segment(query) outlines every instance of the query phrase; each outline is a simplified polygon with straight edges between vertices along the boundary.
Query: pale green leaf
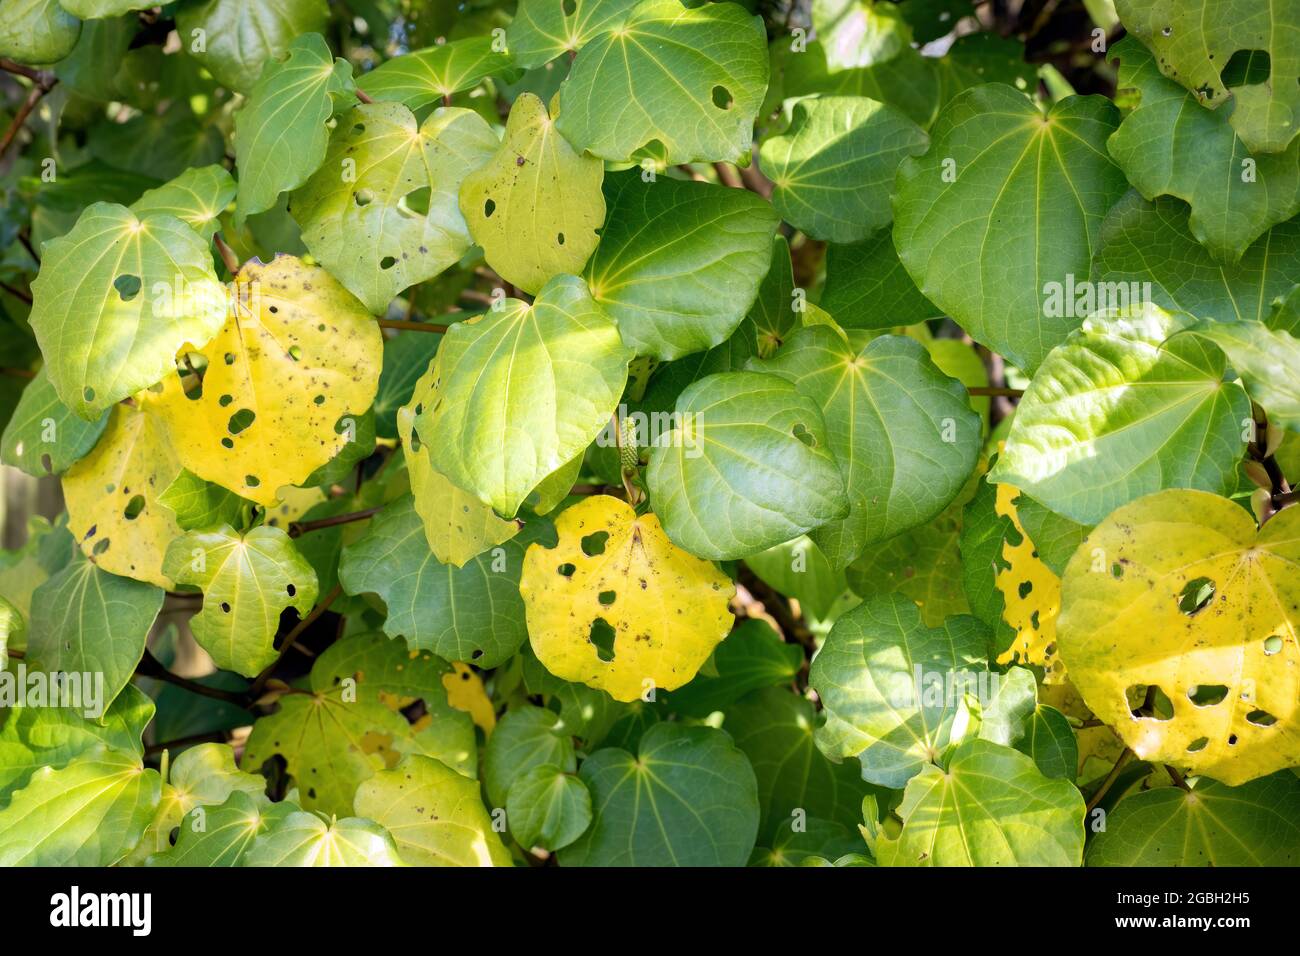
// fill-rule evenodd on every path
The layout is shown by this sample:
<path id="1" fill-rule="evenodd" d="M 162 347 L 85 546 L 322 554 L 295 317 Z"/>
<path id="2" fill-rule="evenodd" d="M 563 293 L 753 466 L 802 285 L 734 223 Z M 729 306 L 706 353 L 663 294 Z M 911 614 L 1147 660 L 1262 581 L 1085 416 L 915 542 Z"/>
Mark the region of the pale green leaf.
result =
<path id="1" fill-rule="evenodd" d="M 555 0 L 521 0 L 514 18 L 507 29 L 506 37 L 509 48 L 519 66 L 529 69 L 543 65 L 567 52 L 576 52 L 597 36 L 622 26 L 641 0 L 568 0 L 562 3 Z"/>
<path id="2" fill-rule="evenodd" d="M 461 39 L 405 54 L 389 60 L 360 78 L 360 88 L 377 101 L 402 103 L 414 111 L 439 101 L 445 104 L 452 94 L 473 88 L 489 77 L 496 76 L 508 81 L 519 78 L 520 73 L 509 53 L 495 51 L 493 38 L 480 36 Z"/>
<path id="3" fill-rule="evenodd" d="M 528 848 L 539 847 L 553 851 L 572 844 L 587 828 L 592 820 L 591 794 L 585 783 L 575 775 L 566 773 L 551 765 L 543 765 L 534 768 L 516 780 L 510 789 L 506 804 L 507 816 L 512 834 L 521 845 Z"/>
<path id="4" fill-rule="evenodd" d="M 188 52 L 207 68 L 220 84 L 236 92 L 247 93 L 252 90 L 267 62 L 278 60 L 287 53 L 294 38 L 305 34 L 324 33 L 329 21 L 329 10 L 326 0 L 277 0 L 273 2 L 258 0 L 207 0 L 203 2 L 182 6 L 176 12 L 176 28 Z M 196 29 L 203 32 L 202 49 L 193 40 Z"/>
<path id="5" fill-rule="evenodd" d="M 81 34 L 82 25 L 76 17 L 67 12 L 57 0 L 0 0 L 0 56 L 8 57 L 25 64 L 49 64 L 60 60 L 71 53 Z"/>
<path id="6" fill-rule="evenodd" d="M 1208 339 L 1222 350 L 1232 368 L 1240 375 L 1251 398 L 1265 409 L 1269 421 L 1293 430 L 1300 429 L 1300 339 L 1288 332 L 1251 321 L 1222 323 L 1210 321 L 1199 323 L 1187 334 L 1198 335 Z"/>
<path id="7" fill-rule="evenodd" d="M 240 860 L 240 865 L 248 867 L 386 867 L 403 865 L 392 836 L 383 827 L 371 820 L 354 817 L 326 821 L 316 814 L 299 811 L 287 815 L 274 826 L 256 836 Z"/>
<path id="8" fill-rule="evenodd" d="M 218 228 L 218 218 L 235 197 L 237 188 L 234 180 L 228 171 L 219 164 L 188 169 L 168 183 L 145 192 L 129 208 L 138 216 L 143 217 L 159 213 L 169 214 L 188 224 L 206 240 L 210 240 Z"/>
<path id="9" fill-rule="evenodd" d="M 221 806 L 203 808 L 201 816 L 196 811 L 181 822 L 175 845 L 147 857 L 144 865 L 152 867 L 225 867 L 241 865 L 247 851 L 258 836 L 276 827 L 287 817 L 299 811 L 293 803 L 273 803 L 236 789 Z"/>

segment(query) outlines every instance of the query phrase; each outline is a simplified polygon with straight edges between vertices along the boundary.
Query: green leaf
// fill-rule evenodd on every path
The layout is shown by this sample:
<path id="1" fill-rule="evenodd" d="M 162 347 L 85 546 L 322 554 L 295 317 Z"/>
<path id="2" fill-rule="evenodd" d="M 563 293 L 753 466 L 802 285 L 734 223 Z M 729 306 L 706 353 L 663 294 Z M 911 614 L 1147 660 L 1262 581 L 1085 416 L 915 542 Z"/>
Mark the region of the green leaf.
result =
<path id="1" fill-rule="evenodd" d="M 1300 429 L 1300 339 L 1288 332 L 1251 321 L 1224 323 L 1210 321 L 1196 324 L 1186 335 L 1203 336 L 1222 350 L 1232 368 L 1240 375 L 1250 397 L 1266 409 L 1269 421 L 1293 430 Z"/>
<path id="2" fill-rule="evenodd" d="M 875 866 L 864 853 L 862 837 L 841 824 L 815 818 L 806 819 L 781 823 L 772 839 L 770 847 L 757 846 L 748 865 L 752 867 L 781 867 L 846 865 L 840 863 L 841 858 L 865 861 L 854 865 Z M 793 828 L 796 822 L 800 828 Z"/>
<path id="3" fill-rule="evenodd" d="M 783 688 L 770 687 L 754 692 L 728 708 L 723 726 L 750 760 L 756 775 L 761 813 L 758 842 L 765 846 L 805 818 L 820 818 L 853 827 L 861 822 L 862 797 L 873 789 L 862 778 L 855 762 L 834 763 L 817 750 L 814 734 L 818 719 L 810 701 Z"/>
<path id="4" fill-rule="evenodd" d="M 102 19 L 120 16 L 134 10 L 145 9 L 148 5 L 146 0 L 60 0 L 61 6 L 72 14 L 85 20 Z"/>
<path id="5" fill-rule="evenodd" d="M 1107 146 L 1130 181 L 1148 199 L 1170 194 L 1186 201 L 1190 207 L 1189 225 L 1193 236 L 1218 259 L 1230 263 L 1238 262 L 1247 248 L 1266 230 L 1300 212 L 1300 140 L 1294 140 L 1285 152 L 1252 154 L 1231 127 L 1227 112 L 1203 109 L 1191 92 L 1161 74 L 1155 59 L 1136 39 L 1125 38 L 1110 51 L 1120 61 L 1119 88 L 1134 88 L 1141 97 L 1138 107 L 1125 118 Z"/>
<path id="6" fill-rule="evenodd" d="M 623 340 L 639 354 L 669 360 L 718 345 L 733 333 L 753 304 L 773 259 L 772 240 L 780 219 L 770 205 L 753 193 L 708 184 L 664 178 L 646 184 L 635 171 L 605 177 L 607 216 L 599 245 L 587 266 L 586 277 L 594 297 L 618 323 Z"/>
<path id="7" fill-rule="evenodd" d="M 267 62 L 280 60 L 289 50 L 293 39 L 304 34 L 324 33 L 328 24 L 329 10 L 325 0 L 279 0 L 275 3 L 249 2 L 245 0 L 207 0 L 201 3 L 183 6 L 176 12 L 176 27 L 188 53 L 204 65 L 220 84 L 236 92 L 247 93 L 253 89 Z M 199 48 L 194 39 L 195 30 L 203 31 L 203 46 Z"/>
<path id="8" fill-rule="evenodd" d="M 501 842 L 480 799 L 477 783 L 449 769 L 435 759 L 411 754 L 393 769 L 381 772 L 362 785 L 357 794 L 356 811 L 377 821 L 391 832 L 405 860 L 414 866 L 511 866 L 510 856 Z"/>
<path id="9" fill-rule="evenodd" d="M 294 804 L 286 802 L 276 803 L 236 790 L 220 806 L 203 808 L 201 817 L 197 811 L 181 822 L 175 844 L 167 849 L 149 856 L 144 862 L 147 867 L 225 867 L 242 865 L 248 850 L 258 836 L 276 828 L 290 815 L 300 812 Z M 201 819 L 203 828 L 197 827 Z"/>
<path id="10" fill-rule="evenodd" d="M 1078 523 L 1052 511 L 1036 500 L 1022 493 L 1015 501 L 1016 514 L 1039 556 L 1052 572 L 1059 576 L 1063 574 L 1066 564 L 1090 531 L 1091 526 Z"/>
<path id="11" fill-rule="evenodd" d="M 513 58 L 507 53 L 493 51 L 494 40 L 489 37 L 468 37 L 393 58 L 360 78 L 360 88 L 377 101 L 401 103 L 414 111 L 438 102 L 445 103 L 452 94 L 473 88 L 489 77 L 496 76 L 508 82 L 517 79 L 521 72 L 515 67 Z"/>
<path id="12" fill-rule="evenodd" d="M 525 848 L 540 847 L 553 851 L 572 844 L 587 828 L 592 820 L 591 794 L 585 783 L 575 775 L 566 773 L 551 765 L 543 765 L 534 768 L 516 780 L 510 789 L 506 804 L 508 821 L 515 839 Z"/>
<path id="13" fill-rule="evenodd" d="M 1086 277 L 1102 218 L 1127 187 L 1123 174 L 1105 152 L 1106 139 L 1118 125 L 1116 108 L 1102 97 L 1066 97 L 1044 113 L 1013 87 L 991 84 L 962 92 L 947 105 L 931 132 L 931 148 L 923 156 L 903 160 L 894 191 L 894 238 L 901 260 L 925 296 L 982 343 L 1030 372 L 1079 322 L 1068 315 L 1052 316 L 1042 303 L 1049 283 L 1066 283 L 1067 276 Z"/>
<path id="14" fill-rule="evenodd" d="M 6 708 L 0 731 L 0 802 L 7 802 L 12 792 L 26 785 L 32 774 L 43 768 L 61 769 L 79 757 L 102 745 L 115 752 L 143 757 L 142 733 L 155 715 L 154 702 L 133 685 L 128 684 L 102 715 L 102 723 L 71 708 L 17 705 Z"/>
<path id="15" fill-rule="evenodd" d="M 941 311 L 923 296 L 898 258 L 891 231 L 885 230 L 865 241 L 846 245 L 833 244 L 828 247 L 825 282 L 819 305 L 836 318 L 837 324 L 846 329 L 888 329 L 942 316 Z"/>
<path id="16" fill-rule="evenodd" d="M 115 403 L 157 383 L 174 368 L 174 354 L 185 344 L 206 345 L 225 322 L 225 291 L 217 281 L 207 244 L 184 222 L 167 213 L 138 217 L 124 206 L 96 202 L 85 209 L 70 232 L 45 244 L 41 270 L 32 284 L 34 302 L 29 320 L 48 362 L 45 369 L 61 400 L 76 414 L 90 421 Z"/>
<path id="17" fill-rule="evenodd" d="M 82 26 L 79 20 L 66 11 L 57 0 L 0 0 L 0 55 L 27 64 L 49 64 L 60 60 L 72 52 L 81 33 Z"/>
<path id="18" fill-rule="evenodd" d="M 34 591 L 27 650 L 30 669 L 81 675 L 83 684 L 81 699 L 73 707 L 97 719 L 126 686 L 144 652 L 146 638 L 162 606 L 164 591 L 159 587 L 110 574 L 85 557 L 80 556 Z"/>
<path id="19" fill-rule="evenodd" d="M 26 624 L 22 614 L 16 606 L 7 599 L 0 595 L 0 672 L 7 667 L 9 657 L 8 653 L 10 645 L 25 638 Z"/>
<path id="20" fill-rule="evenodd" d="M 652 452 L 647 481 L 656 512 L 673 542 L 696 556 L 714 559 L 742 558 L 786 541 L 848 513 L 843 477 L 828 444 L 827 429 L 816 403 L 779 376 L 756 372 L 736 372 L 708 376 L 682 392 L 673 415 L 673 429 Z"/>
<path id="21" fill-rule="evenodd" d="M 421 519 L 409 494 L 383 508 L 360 539 L 344 547 L 338 573 L 346 594 L 375 593 L 384 601 L 387 612 L 383 630 L 392 638 L 404 638 L 410 650 L 426 649 L 447 660 L 470 662 L 481 668 L 494 668 L 513 655 L 527 638 L 523 604 L 518 588 L 525 543 L 513 539 L 458 566 L 440 563 L 429 549 Z"/>
<path id="22" fill-rule="evenodd" d="M 866 97 L 828 97 L 800 100 L 794 105 L 792 123 L 784 134 L 765 140 L 760 151 L 760 166 L 774 184 L 771 200 L 782 218 L 813 238 L 843 243 L 864 240 L 893 219 L 888 196 L 901 159 L 923 152 L 929 141 L 924 131 L 898 110 Z"/>
<path id="23" fill-rule="evenodd" d="M 318 593 L 316 573 L 283 530 L 263 525 L 242 534 L 225 524 L 212 531 L 191 531 L 170 543 L 164 561 L 164 571 L 179 584 L 195 586 L 203 591 L 203 608 L 189 622 L 196 640 L 211 656 L 218 667 L 252 677 L 278 658 L 274 642 L 282 612 L 291 606 L 304 618 L 315 603 Z"/>
<path id="24" fill-rule="evenodd" d="M 360 104 L 340 116 L 321 166 L 291 197 L 291 213 L 302 228 L 302 240 L 315 257 L 374 313 L 383 313 L 393 298 L 407 287 L 431 278 L 458 262 L 472 244 L 456 200 L 466 173 L 486 162 L 498 145 L 496 137 L 482 117 L 467 109 L 439 109 L 419 125 L 410 110 L 398 103 Z"/>
<path id="25" fill-rule="evenodd" d="M 692 717 L 705 718 L 714 712 L 725 709 L 753 691 L 794 681 L 803 662 L 803 651 L 798 645 L 785 643 L 766 622 L 755 619 L 741 621 L 722 643 L 715 649 L 713 657 L 713 674 L 699 673 L 691 682 L 667 695 L 668 707 L 675 712 Z"/>
<path id="26" fill-rule="evenodd" d="M 240 174 L 236 207 L 241 218 L 273 208 L 281 193 L 302 185 L 325 159 L 328 141 L 327 121 L 353 98 L 355 88 L 349 63 L 341 58 L 334 60 L 323 38 L 314 32 L 298 36 L 290 43 L 286 59 L 269 62 L 244 105 L 235 115 L 234 145 Z"/>
<path id="27" fill-rule="evenodd" d="M 239 863 L 247 867 L 273 866 L 278 867 L 383 867 L 404 865 L 398 854 L 393 838 L 383 827 L 371 820 L 354 817 L 332 820 L 328 823 L 316 814 L 299 811 L 287 815 L 274 826 L 256 836 Z"/>
<path id="28" fill-rule="evenodd" d="M 519 66 L 530 69 L 543 65 L 567 52 L 576 52 L 593 39 L 606 32 L 622 27 L 640 0 L 573 0 L 569 3 L 557 3 L 552 0 L 521 0 L 515 17 L 507 28 L 506 37 L 509 48 Z"/>
<path id="29" fill-rule="evenodd" d="M 1045 777 L 1025 754 L 982 740 L 970 740 L 957 747 L 945 771 L 930 764 L 908 783 L 899 812 L 904 826 L 896 839 L 883 835 L 876 842 L 876 855 L 881 866 L 1078 866 L 1082 862 L 1084 802 L 1078 790 L 1068 781 Z"/>
<path id="30" fill-rule="evenodd" d="M 207 241 L 211 240 L 218 227 L 218 218 L 235 197 L 237 188 L 234 179 L 223 166 L 210 165 L 186 170 L 168 183 L 145 192 L 129 208 L 139 217 L 161 213 L 171 215 L 187 223 Z"/>
<path id="31" fill-rule="evenodd" d="M 834 568 L 818 546 L 806 535 L 764 551 L 745 557 L 745 562 L 759 578 L 785 596 L 798 600 L 802 609 L 815 618 L 825 618 L 848 588 L 844 572 Z"/>
<path id="32" fill-rule="evenodd" d="M 576 771 L 576 761 L 571 729 L 560 716 L 550 710 L 530 705 L 512 708 L 503 716 L 488 741 L 484 756 L 484 784 L 489 799 L 497 806 L 504 806 L 515 782 L 531 770 L 541 766 L 552 766 L 567 774 Z"/>
<path id="33" fill-rule="evenodd" d="M 1203 777 L 1190 792 L 1176 787 L 1163 787 L 1135 793 L 1123 799 L 1108 816 L 1106 829 L 1095 836 L 1087 851 L 1088 866 L 1198 866 L 1228 867 L 1295 866 L 1300 860 L 1300 782 L 1291 771 L 1283 771 L 1233 788 Z"/>
<path id="34" fill-rule="evenodd" d="M 1049 778 L 1063 778 L 1071 781 L 1075 779 L 1079 759 L 1078 746 L 1072 726 L 1067 718 L 1058 709 L 1040 703 L 1031 715 L 1021 739 L 1014 745 L 1017 750 L 1031 757 L 1040 771 Z"/>
<path id="35" fill-rule="evenodd" d="M 1268 321 L 1272 301 L 1300 283 L 1300 218 L 1274 226 L 1247 249 L 1237 264 L 1228 265 L 1217 261 L 1189 232 L 1187 207 L 1180 201 L 1163 197 L 1149 204 L 1134 190 L 1114 205 L 1102 226 L 1092 277 L 1098 283 L 1127 283 L 1128 290 L 1138 290 L 1140 300 L 1171 310 L 1183 311 L 1199 319 Z"/>
<path id="36" fill-rule="evenodd" d="M 974 468 L 982 443 L 980 418 L 971 410 L 965 387 L 939 371 L 920 342 L 902 336 L 881 336 L 860 347 L 831 326 L 819 325 L 798 329 L 770 361 L 750 363 L 751 367 L 774 373 L 792 382 L 799 393 L 815 401 L 825 419 L 827 443 L 844 477 L 851 509 L 845 518 L 812 530 L 811 536 L 835 568 L 844 568 L 869 545 L 889 538 L 936 517 L 962 489 Z"/>
<path id="37" fill-rule="evenodd" d="M 827 64 L 832 71 L 862 67 L 890 60 L 908 47 L 912 39 L 911 29 L 898 6 L 892 3 L 878 3 L 874 0 L 813 0 L 811 14 L 813 27 L 824 50 Z"/>
<path id="38" fill-rule="evenodd" d="M 591 790 L 594 816 L 591 827 L 573 844 L 559 852 L 561 866 L 744 866 L 754 845 L 760 816 L 755 775 L 746 757 L 721 730 L 659 722 L 644 733 L 636 757 L 623 749 L 601 748 L 583 763 L 579 775 Z"/>
<path id="39" fill-rule="evenodd" d="M 1300 129 L 1300 86 L 1289 81 L 1300 74 L 1300 46 L 1295 11 L 1287 6 L 1260 5 L 1247 0 L 1116 0 L 1116 10 L 1126 29 L 1149 46 L 1163 73 L 1195 94 L 1201 105 L 1215 111 L 1231 100 L 1233 104 L 1229 121 L 1248 148 L 1256 152 L 1277 152 L 1285 149 Z M 1257 82 L 1248 70 L 1234 71 L 1234 64 L 1242 54 L 1262 56 L 1271 66 L 1271 82 Z"/>
<path id="40" fill-rule="evenodd" d="M 504 300 L 500 308 L 452 326 L 444 337 L 439 359 L 442 379 L 434 405 L 426 406 L 414 424 L 430 450 L 430 465 L 503 516 L 510 517 L 542 480 L 581 453 L 606 426 L 624 389 L 631 352 L 620 341 L 619 330 L 595 301 L 580 278 L 561 275 L 547 283 L 531 306 L 517 300 Z"/>
<path id="41" fill-rule="evenodd" d="M 43 367 L 26 386 L 0 441 L 0 460 L 35 477 L 62 473 L 91 451 L 107 426 L 109 414 L 106 410 L 93 420 L 88 421 L 73 413 L 59 398 Z"/>
<path id="42" fill-rule="evenodd" d="M 963 698 L 967 692 L 987 701 L 994 696 L 1001 678 L 987 670 L 988 630 L 979 620 L 968 616 L 949 617 L 938 628 L 925 627 L 915 604 L 897 593 L 870 598 L 838 619 L 811 666 L 809 681 L 824 705 L 828 720 L 815 732 L 818 747 L 833 760 L 856 756 L 861 763 L 864 780 L 897 790 L 935 759 L 963 729 L 954 723 L 964 711 Z"/>
<path id="43" fill-rule="evenodd" d="M 383 363 L 378 390 L 372 406 L 376 433 L 380 438 L 391 439 L 400 437 L 397 422 L 400 407 L 412 400 L 419 381 L 431 364 L 441 341 L 440 333 L 416 332 L 386 340 L 383 349 Z"/>
<path id="44" fill-rule="evenodd" d="M 176 523 L 183 531 L 206 531 L 225 525 L 239 527 L 246 507 L 251 507 L 252 503 L 219 485 L 204 480 L 183 468 L 157 499 L 159 504 L 168 509 L 174 514 Z"/>
<path id="45" fill-rule="evenodd" d="M 1092 318 L 1046 359 L 1018 407 L 1002 456 L 990 473 L 990 480 L 1016 486 L 1049 508 L 1079 523 L 1096 523 L 1118 507 L 1143 495 L 1168 488 L 1190 488 L 1227 494 L 1237 487 L 1237 463 L 1244 449 L 1243 423 L 1251 418 L 1248 398 L 1237 385 L 1224 382 L 1225 358 L 1217 347 L 1196 337 L 1177 336 L 1164 343 L 1186 320 L 1150 307 L 1140 313 Z"/>
<path id="46" fill-rule="evenodd" d="M 605 221 L 605 201 L 601 189 L 605 166 L 599 159 L 576 152 L 558 132 L 542 100 L 526 92 L 513 102 L 502 143 L 490 160 L 466 177 L 460 191 L 460 208 L 476 243 L 483 247 L 486 261 L 504 280 L 533 295 L 557 274 L 580 273 L 600 240 L 598 233 Z"/>
<path id="47" fill-rule="evenodd" d="M 644 150 L 669 165 L 702 161 L 731 161 L 748 165 L 754 121 L 766 90 L 769 70 L 763 21 L 733 3 L 687 9 L 677 0 L 646 0 L 635 7 L 621 27 L 596 36 L 579 52 L 560 91 L 558 128 L 574 148 L 613 162 L 626 162 Z"/>
<path id="48" fill-rule="evenodd" d="M 142 767 L 139 755 L 99 747 L 85 753 L 61 770 L 46 766 L 38 770 L 0 813 L 0 866 L 110 866 L 123 857 L 138 842 L 160 798 L 160 779 L 157 772 Z"/>

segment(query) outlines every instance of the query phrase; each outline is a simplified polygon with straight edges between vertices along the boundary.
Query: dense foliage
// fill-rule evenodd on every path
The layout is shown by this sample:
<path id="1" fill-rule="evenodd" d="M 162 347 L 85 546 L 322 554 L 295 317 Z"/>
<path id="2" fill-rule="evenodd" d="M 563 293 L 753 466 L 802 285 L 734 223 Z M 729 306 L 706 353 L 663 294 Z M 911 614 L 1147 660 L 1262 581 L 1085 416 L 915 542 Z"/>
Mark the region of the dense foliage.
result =
<path id="1" fill-rule="evenodd" d="M 1300 507 L 1300 151 L 1300 4 L 1246 0 L 741 0 L 178 0 L 0 0 L 0 418 L 4 464 L 60 488 L 66 512 L 29 519 L 25 545 L 0 555 L 0 865 L 1232 865 L 1300 863 Z"/>

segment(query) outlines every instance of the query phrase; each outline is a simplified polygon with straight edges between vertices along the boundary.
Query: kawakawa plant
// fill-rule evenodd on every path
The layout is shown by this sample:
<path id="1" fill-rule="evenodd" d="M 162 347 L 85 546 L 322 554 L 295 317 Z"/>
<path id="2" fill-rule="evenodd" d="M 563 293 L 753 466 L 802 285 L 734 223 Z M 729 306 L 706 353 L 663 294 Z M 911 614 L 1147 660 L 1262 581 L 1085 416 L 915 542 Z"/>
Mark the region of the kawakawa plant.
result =
<path id="1" fill-rule="evenodd" d="M 0 405 L 4 463 L 61 488 L 66 513 L 30 518 L 23 546 L 0 557 L 0 865 L 699 865 L 1286 864 L 1300 859 L 1300 509 L 1290 485 L 1300 470 L 1300 6 L 1233 0 L 1120 0 L 1050 5 L 878 0 L 479 0 L 329 6 L 324 0 L 0 0 L 0 130 Z"/>

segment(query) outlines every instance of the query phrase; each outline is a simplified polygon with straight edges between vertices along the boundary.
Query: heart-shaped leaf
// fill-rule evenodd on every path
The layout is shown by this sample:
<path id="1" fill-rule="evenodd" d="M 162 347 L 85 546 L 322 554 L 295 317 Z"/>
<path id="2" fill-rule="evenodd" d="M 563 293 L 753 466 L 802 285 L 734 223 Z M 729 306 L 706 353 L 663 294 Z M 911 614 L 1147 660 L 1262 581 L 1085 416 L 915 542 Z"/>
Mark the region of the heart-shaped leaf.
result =
<path id="1" fill-rule="evenodd" d="M 509 48 L 519 66 L 529 69 L 542 66 L 567 52 L 574 53 L 597 36 L 622 26 L 641 0 L 574 0 L 558 3 L 553 0 L 521 0 L 514 18 L 507 29 L 506 36 Z"/>
<path id="2" fill-rule="evenodd" d="M 193 38 L 196 30 L 201 31 L 205 42 L 188 46 L 186 50 L 208 69 L 220 84 L 237 92 L 246 93 L 253 89 L 267 62 L 278 60 L 289 51 L 293 39 L 305 34 L 324 33 L 330 19 L 327 0 L 281 0 L 275 3 L 247 3 L 242 0 L 206 0 L 178 8 L 176 15 L 176 26 L 181 38 Z"/>
<path id="3" fill-rule="evenodd" d="M 509 53 L 496 51 L 494 38 L 470 37 L 423 49 L 390 59 L 362 77 L 358 86 L 377 101 L 401 103 L 414 111 L 437 102 L 445 104 L 454 93 L 472 89 L 488 77 L 497 76 L 510 83 L 521 75 Z"/>
<path id="4" fill-rule="evenodd" d="M 383 827 L 371 820 L 354 817 L 325 821 L 318 814 L 299 811 L 287 815 L 273 827 L 255 837 L 240 861 L 240 865 L 250 867 L 387 867 L 403 865 L 392 836 Z"/>

